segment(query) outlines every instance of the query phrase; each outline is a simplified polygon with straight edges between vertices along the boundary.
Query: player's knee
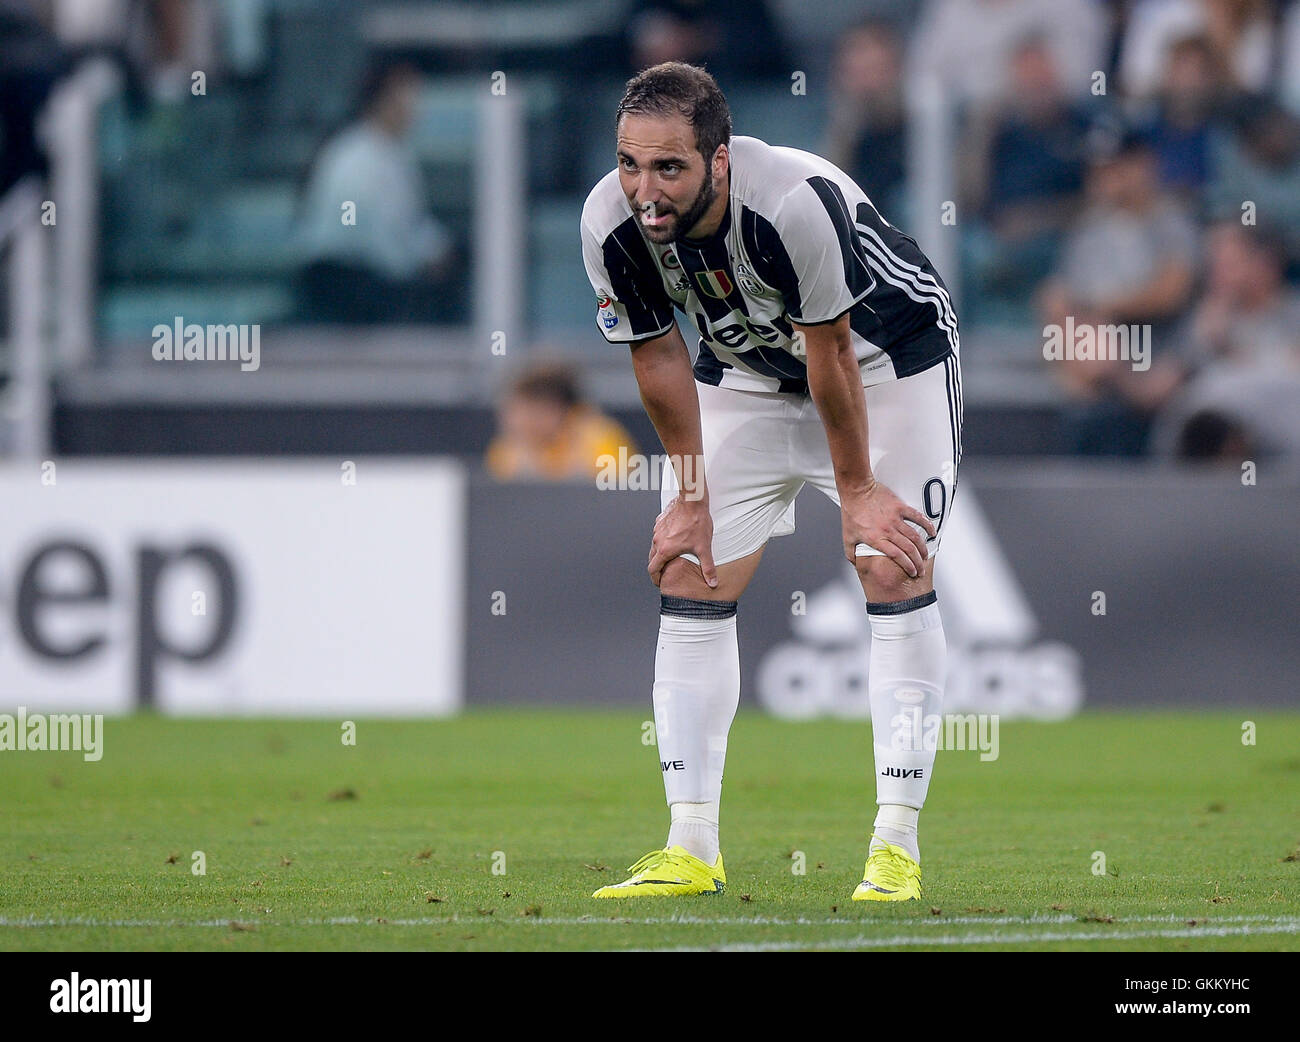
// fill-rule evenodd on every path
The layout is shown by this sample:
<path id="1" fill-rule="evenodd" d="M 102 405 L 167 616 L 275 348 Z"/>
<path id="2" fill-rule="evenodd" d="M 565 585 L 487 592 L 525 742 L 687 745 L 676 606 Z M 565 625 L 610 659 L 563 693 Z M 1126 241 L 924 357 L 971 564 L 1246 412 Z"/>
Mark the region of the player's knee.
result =
<path id="1" fill-rule="evenodd" d="M 855 564 L 868 601 L 875 603 L 890 603 L 908 600 L 929 592 L 933 589 L 932 572 L 932 559 L 926 559 L 918 576 L 911 577 L 894 561 L 888 557 L 870 556 L 856 559 Z"/>
<path id="2" fill-rule="evenodd" d="M 688 598 L 700 600 L 714 600 L 721 599 L 715 590 L 709 588 L 698 564 L 679 556 L 667 564 L 660 579 L 659 588 L 662 595 Z"/>
<path id="3" fill-rule="evenodd" d="M 738 599 L 746 582 L 733 574 L 720 576 L 719 587 L 712 588 L 705 582 L 700 566 L 685 558 L 677 558 L 666 566 L 660 580 L 659 588 L 662 595 L 709 601 L 733 601 Z"/>

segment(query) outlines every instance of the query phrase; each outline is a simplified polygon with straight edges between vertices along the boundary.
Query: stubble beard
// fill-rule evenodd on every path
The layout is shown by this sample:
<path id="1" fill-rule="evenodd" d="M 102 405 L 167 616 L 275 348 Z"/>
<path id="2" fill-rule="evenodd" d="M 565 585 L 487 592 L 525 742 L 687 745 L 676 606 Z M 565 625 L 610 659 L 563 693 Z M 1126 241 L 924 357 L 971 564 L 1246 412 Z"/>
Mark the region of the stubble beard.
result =
<path id="1" fill-rule="evenodd" d="M 700 191 L 684 215 L 680 217 L 675 226 L 672 233 L 671 241 L 678 242 L 685 238 L 687 234 L 701 219 L 717 197 L 711 176 L 707 175 Z"/>
<path id="2" fill-rule="evenodd" d="M 641 225 L 642 231 L 650 241 L 658 245 L 666 245 L 678 242 L 685 238 L 687 232 L 696 225 L 716 199 L 717 194 L 711 177 L 707 177 L 697 195 L 685 212 L 677 216 L 670 229 L 655 229 Z"/>

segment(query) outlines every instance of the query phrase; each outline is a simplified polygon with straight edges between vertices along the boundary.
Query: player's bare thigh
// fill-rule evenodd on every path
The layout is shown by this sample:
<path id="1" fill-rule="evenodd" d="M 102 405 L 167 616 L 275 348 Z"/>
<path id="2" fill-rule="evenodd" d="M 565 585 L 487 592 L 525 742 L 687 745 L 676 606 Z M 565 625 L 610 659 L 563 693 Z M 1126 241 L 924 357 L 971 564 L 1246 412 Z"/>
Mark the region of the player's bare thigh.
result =
<path id="1" fill-rule="evenodd" d="M 761 546 L 757 551 L 736 560 L 717 566 L 718 586 L 711 589 L 705 582 L 699 565 L 684 557 L 677 557 L 664 568 L 660 583 L 660 592 L 664 595 L 711 601 L 737 601 L 752 579 L 763 553 Z"/>

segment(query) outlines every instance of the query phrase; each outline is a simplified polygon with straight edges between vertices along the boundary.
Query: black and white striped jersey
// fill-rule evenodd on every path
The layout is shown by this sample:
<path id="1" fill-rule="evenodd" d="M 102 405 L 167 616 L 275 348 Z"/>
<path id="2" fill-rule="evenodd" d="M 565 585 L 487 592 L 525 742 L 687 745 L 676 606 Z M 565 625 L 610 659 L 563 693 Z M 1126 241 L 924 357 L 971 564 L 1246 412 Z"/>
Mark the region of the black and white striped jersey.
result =
<path id="1" fill-rule="evenodd" d="M 705 240 L 658 245 L 647 240 L 613 170 L 594 186 L 582 210 L 581 233 L 585 267 L 596 296 L 598 329 L 610 343 L 632 343 L 662 335 L 674 326 L 674 306 L 688 315 L 700 332 L 695 379 L 708 384 L 747 390 L 807 393 L 806 367 L 790 321 L 812 325 L 850 313 L 851 339 L 866 386 L 919 373 L 959 350 L 957 318 L 945 284 L 913 239 L 889 224 L 853 180 L 832 164 L 809 152 L 771 145 L 752 137 L 736 136 L 730 140 L 730 203 L 717 233 Z"/>

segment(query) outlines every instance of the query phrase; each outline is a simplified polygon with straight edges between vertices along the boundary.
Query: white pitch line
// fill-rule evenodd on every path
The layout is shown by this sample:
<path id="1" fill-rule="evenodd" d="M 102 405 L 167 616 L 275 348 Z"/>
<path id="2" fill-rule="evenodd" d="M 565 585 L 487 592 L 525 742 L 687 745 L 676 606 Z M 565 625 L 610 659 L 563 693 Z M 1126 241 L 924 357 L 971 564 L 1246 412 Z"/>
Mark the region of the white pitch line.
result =
<path id="1" fill-rule="evenodd" d="M 1227 937 L 1300 932 L 1300 923 L 1278 924 L 1226 927 L 1200 927 L 1171 930 L 1066 932 L 1048 933 L 942 935 L 935 937 L 900 935 L 889 938 L 869 937 L 865 935 L 840 940 L 772 942 L 737 942 L 703 946 L 683 946 L 647 949 L 623 949 L 629 951 L 686 952 L 724 951 L 737 952 L 762 952 L 906 947 L 931 945 L 938 946 L 971 946 L 983 944 L 1038 944 L 1054 942 L 1078 942 L 1095 940 L 1126 941 L 1153 938 L 1193 938 L 1209 936 Z"/>
<path id="2" fill-rule="evenodd" d="M 52 928 L 75 927 L 114 928 L 228 928 L 232 921 L 281 928 L 328 926 L 386 926 L 419 927 L 492 921 L 525 925 L 580 926 L 663 926 L 686 925 L 730 926 L 870 926 L 869 912 L 860 918 L 834 918 L 714 917 L 683 915 L 663 917 L 555 917 L 506 915 L 500 916 L 454 914 L 442 917 L 395 918 L 375 917 L 337 917 L 284 920 L 263 919 L 251 915 L 199 920 L 161 919 L 101 919 L 86 917 L 0 917 L 0 928 Z M 1076 923 L 1082 926 L 1093 921 L 1067 915 L 1048 916 L 934 917 L 910 921 L 906 925 L 928 929 L 961 925 L 998 926 L 1004 925 L 1055 926 Z M 1246 924 L 1300 929 L 1300 916 L 1226 916 L 1203 920 L 1201 925 L 1190 927 L 1191 935 L 1207 932 L 1223 924 Z M 1115 918 L 1115 927 L 1148 923 L 1185 923 L 1194 916 L 1163 915 Z M 902 924 L 896 919 L 877 925 L 897 927 Z M 1115 936 L 1114 931 L 1101 936 Z"/>
<path id="3" fill-rule="evenodd" d="M 711 917 L 681 914 L 665 917 L 584 916 L 580 917 L 529 917 L 526 921 L 545 925 L 733 925 L 756 926 L 798 926 L 871 925 L 871 913 L 864 910 L 862 917 L 791 918 L 755 917 Z M 934 916 L 908 921 L 906 925 L 932 927 L 959 925 L 1024 925 L 1031 926 L 1092 922 L 1096 920 L 1075 915 L 1034 915 L 1030 916 Z M 1293 924 L 1300 925 L 1300 916 L 1215 916 L 1197 922 Z M 1191 915 L 1160 915 L 1153 916 L 1115 917 L 1114 925 L 1146 923 L 1185 923 L 1198 917 Z M 459 916 L 460 921 L 473 921 L 480 917 Z M 428 919 L 414 922 L 436 922 L 448 920 Z M 894 925 L 900 925 L 899 920 L 891 920 Z"/>

